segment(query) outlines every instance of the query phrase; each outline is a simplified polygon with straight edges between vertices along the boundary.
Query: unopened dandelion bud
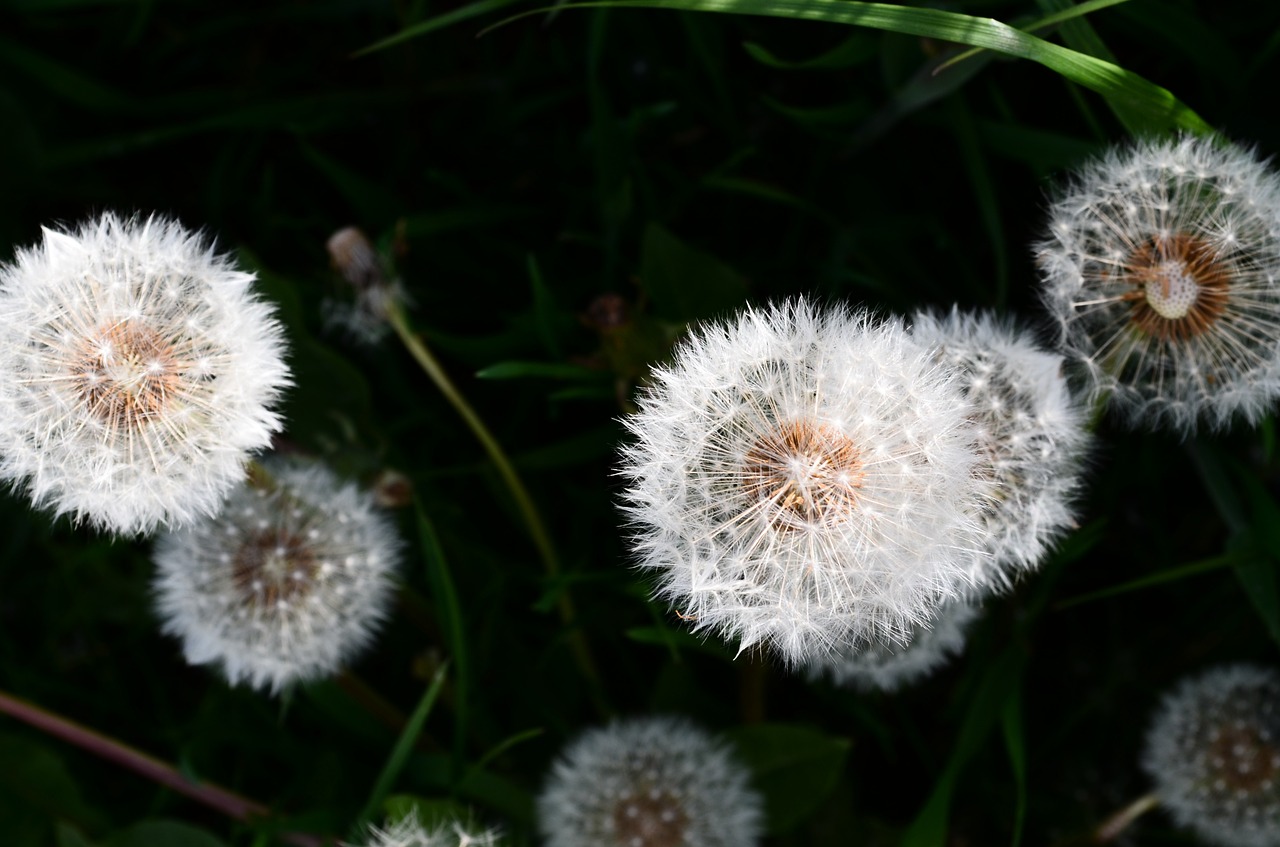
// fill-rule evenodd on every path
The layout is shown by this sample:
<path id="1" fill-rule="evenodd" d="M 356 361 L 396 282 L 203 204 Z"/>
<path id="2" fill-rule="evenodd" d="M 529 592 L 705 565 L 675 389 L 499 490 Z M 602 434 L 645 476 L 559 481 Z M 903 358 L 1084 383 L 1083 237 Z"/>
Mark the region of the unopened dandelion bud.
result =
<path id="1" fill-rule="evenodd" d="M 390 276 L 383 260 L 365 234 L 357 227 L 347 227 L 333 234 L 328 240 L 326 245 L 333 267 L 353 291 L 353 300 L 329 300 L 324 303 L 324 313 L 326 324 L 343 330 L 356 340 L 370 344 L 377 344 L 386 333 L 390 310 L 405 302 L 406 296 L 400 281 Z"/>

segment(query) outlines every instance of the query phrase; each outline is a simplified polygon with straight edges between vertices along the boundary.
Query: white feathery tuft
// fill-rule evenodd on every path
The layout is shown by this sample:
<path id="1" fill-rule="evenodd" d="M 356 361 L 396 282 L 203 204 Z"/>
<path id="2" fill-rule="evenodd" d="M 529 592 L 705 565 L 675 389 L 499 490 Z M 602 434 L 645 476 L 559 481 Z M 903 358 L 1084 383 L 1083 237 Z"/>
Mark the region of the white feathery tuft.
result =
<path id="1" fill-rule="evenodd" d="M 376 508 L 371 495 L 341 480 L 319 463 L 270 462 L 258 479 L 233 489 L 219 513 L 185 529 L 164 534 L 156 540 L 154 594 L 165 632 L 181 639 L 186 660 L 192 664 L 215 664 L 231 684 L 245 683 L 277 692 L 291 683 L 309 681 L 335 673 L 374 637 L 391 603 L 401 544 L 389 520 Z"/>
<path id="2" fill-rule="evenodd" d="M 282 422 L 273 408 L 291 378 L 284 360 L 284 340 L 272 307 L 253 293 L 254 276 L 237 270 L 230 258 L 215 254 L 205 239 L 162 217 L 124 219 L 106 214 L 71 231 L 45 230 L 43 244 L 18 252 L 13 263 L 0 268 L 0 476 L 26 492 L 37 506 L 117 533 L 136 534 L 186 523 L 215 511 L 227 490 L 241 478 L 250 452 L 266 447 Z"/>
<path id="3" fill-rule="evenodd" d="M 974 473 L 979 459 L 970 411 L 957 375 L 894 321 L 878 322 L 864 312 L 818 308 L 799 300 L 700 327 L 678 349 L 672 364 L 654 370 L 651 386 L 638 398 L 638 412 L 624 421 L 636 440 L 624 449 L 621 473 L 629 482 L 623 508 L 634 529 L 634 548 L 639 566 L 658 575 L 658 590 L 696 630 L 712 630 L 739 641 L 741 649 L 766 644 L 794 665 L 849 644 L 904 640 L 915 625 L 928 621 L 943 602 L 970 590 L 985 543 L 975 516 L 989 486 Z"/>
<path id="4" fill-rule="evenodd" d="M 889 642 L 882 642 L 858 648 L 846 648 L 811 661 L 806 669 L 809 680 L 814 681 L 826 676 L 837 686 L 851 688 L 862 692 L 879 691 L 891 693 L 918 683 L 946 666 L 963 652 L 969 628 L 981 613 L 980 606 L 967 601 L 957 600 L 946 603 L 932 622 L 914 627 L 905 645 Z"/>
<path id="5" fill-rule="evenodd" d="M 368 840 L 359 845 L 348 845 L 348 847 L 497 847 L 500 843 L 500 831 L 496 829 L 479 830 L 468 824 L 458 821 L 445 821 L 432 826 L 425 825 L 415 813 L 395 821 L 384 828 L 373 828 Z"/>
<path id="6" fill-rule="evenodd" d="M 1036 568 L 1054 541 L 1075 524 L 1073 504 L 1090 438 L 1085 411 L 1070 391 L 1062 372 L 1063 356 L 1042 351 L 1031 336 L 989 313 L 967 315 L 954 310 L 944 318 L 921 312 L 913 319 L 912 336 L 935 351 L 938 358 L 958 371 L 978 429 L 980 457 L 977 473 L 991 482 L 990 496 L 979 512 L 988 556 L 976 560 L 975 582 L 981 589 L 1006 590 L 1019 574 Z"/>

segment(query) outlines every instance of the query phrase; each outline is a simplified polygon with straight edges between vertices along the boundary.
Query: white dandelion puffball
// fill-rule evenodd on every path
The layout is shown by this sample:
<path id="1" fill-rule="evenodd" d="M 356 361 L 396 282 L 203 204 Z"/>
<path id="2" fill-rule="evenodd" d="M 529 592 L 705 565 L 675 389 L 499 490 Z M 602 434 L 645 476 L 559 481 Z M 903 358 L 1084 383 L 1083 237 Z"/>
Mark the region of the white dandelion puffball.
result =
<path id="1" fill-rule="evenodd" d="M 1085 411 L 1070 392 L 1062 372 L 1063 356 L 1042 351 L 1030 335 L 991 314 L 970 315 L 954 310 L 946 318 L 923 313 L 915 315 L 911 335 L 934 350 L 938 358 L 958 370 L 979 431 L 980 461 L 978 473 L 993 482 L 990 499 L 984 503 L 980 518 L 989 555 L 978 560 L 977 584 L 997 590 L 1009 588 L 1015 574 L 1036 568 L 1054 540 L 1075 524 L 1071 500 L 1078 489 L 1088 437 Z"/>
<path id="2" fill-rule="evenodd" d="M 409 815 L 398 820 L 384 829 L 373 829 L 370 837 L 361 847 L 497 847 L 500 842 L 498 829 L 478 830 L 471 826 L 457 821 L 442 822 L 434 826 L 424 825 L 416 815 Z"/>
<path id="3" fill-rule="evenodd" d="M 1280 842 L 1280 672 L 1251 665 L 1234 665 L 1216 668 L 1184 681 L 1165 697 L 1146 736 L 1142 765 L 1154 782 L 1157 796 L 1177 823 L 1196 831 L 1206 841 L 1226 847 L 1273 847 Z"/>
<path id="4" fill-rule="evenodd" d="M 943 605 L 934 621 L 914 627 L 905 645 L 892 642 L 881 642 L 858 648 L 845 648 L 815 659 L 807 667 L 808 678 L 814 681 L 826 675 L 836 685 L 864 692 L 877 691 L 891 693 L 920 682 L 944 667 L 964 651 L 968 630 L 980 613 L 980 607 L 970 602 L 955 600 Z"/>
<path id="5" fill-rule="evenodd" d="M 1249 151 L 1211 138 L 1187 138 L 1141 142 L 1115 149 L 1081 169 L 1051 207 L 1048 236 L 1037 245 L 1048 309 L 1060 323 L 1065 350 L 1085 366 L 1094 399 L 1106 398 L 1132 425 L 1193 433 L 1201 422 L 1221 428 L 1237 415 L 1253 423 L 1267 411 L 1280 391 L 1280 278 L 1280 179 Z"/>
<path id="6" fill-rule="evenodd" d="M 750 847 L 760 842 L 762 826 L 761 798 L 749 786 L 749 774 L 733 757 L 728 748 L 684 719 L 653 717 L 620 721 L 584 732 L 564 750 L 537 801 L 538 825 L 548 847 Z"/>
<path id="7" fill-rule="evenodd" d="M 895 321 L 876 322 L 865 313 L 819 309 L 800 301 L 705 325 L 681 344 L 671 365 L 654 369 L 652 385 L 638 398 L 638 412 L 624 421 L 636 438 L 625 450 L 621 473 L 629 482 L 623 507 L 632 524 L 638 565 L 659 574 L 659 591 L 695 629 L 711 628 L 747 646 L 768 644 L 792 665 L 850 643 L 904 639 L 912 626 L 929 619 L 944 600 L 968 590 L 984 543 L 975 517 L 988 485 L 974 473 L 978 455 L 969 407 L 957 376 Z"/>
<path id="8" fill-rule="evenodd" d="M 377 509 L 371 495 L 339 479 L 321 464 L 273 461 L 259 477 L 234 488 L 219 513 L 184 529 L 163 534 L 156 540 L 154 592 L 164 631 L 181 639 L 186 660 L 192 664 L 216 664 L 231 684 L 244 683 L 276 692 L 293 682 L 304 682 L 332 674 L 370 641 L 385 617 L 391 600 L 401 544 L 389 520 Z"/>
<path id="9" fill-rule="evenodd" d="M 106 214 L 71 231 L 44 230 L 43 244 L 18 252 L 13 263 L 0 269 L 0 461 L 0 476 L 28 493 L 36 505 L 107 530 L 128 534 L 151 532 L 159 525 L 180 525 L 213 512 L 230 486 L 243 477 L 249 452 L 266 447 L 282 422 L 272 407 L 290 381 L 281 329 L 270 305 L 255 296 L 253 275 L 238 271 L 229 257 L 215 254 L 204 238 L 165 218 L 126 219 Z"/>

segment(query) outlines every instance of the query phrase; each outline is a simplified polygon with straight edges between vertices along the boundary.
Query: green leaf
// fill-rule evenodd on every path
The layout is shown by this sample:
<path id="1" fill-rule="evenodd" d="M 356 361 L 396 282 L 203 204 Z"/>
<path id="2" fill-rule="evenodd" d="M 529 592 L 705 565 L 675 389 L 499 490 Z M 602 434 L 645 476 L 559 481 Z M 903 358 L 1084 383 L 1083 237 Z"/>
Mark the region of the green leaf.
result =
<path id="1" fill-rule="evenodd" d="M 103 843 L 102 847 L 172 847 L 226 847 L 226 843 L 203 830 L 178 821 L 164 820 L 152 820 L 138 823 L 112 836 Z"/>
<path id="2" fill-rule="evenodd" d="M 747 295 L 746 283 L 737 273 L 714 257 L 687 245 L 658 224 L 650 223 L 646 228 L 642 239 L 640 277 L 657 313 L 672 320 L 689 321 L 708 317 L 740 305 Z"/>
<path id="3" fill-rule="evenodd" d="M 1184 130 L 1207 135 L 1212 129 L 1192 110 L 1176 99 L 1170 92 L 1119 66 L 1052 43 L 995 20 L 941 10 L 842 0 L 604 0 L 569 4 L 558 8 L 649 8 L 754 15 L 847 24 L 960 43 L 1034 61 L 1103 96 L 1116 109 L 1123 111 L 1136 129 L 1149 133 L 1163 133 Z M 538 9 L 508 18 L 490 29 L 546 10 Z"/>
<path id="4" fill-rule="evenodd" d="M 374 819 L 407 762 L 441 691 L 446 678 L 447 664 L 443 664 L 436 672 L 414 711 L 407 722 L 372 790 L 371 794 L 355 827 L 354 838 L 366 824 Z"/>
<path id="5" fill-rule="evenodd" d="M 1251 530 L 1235 546 L 1259 548 L 1259 555 L 1242 555 L 1235 563 L 1235 572 L 1251 603 L 1275 642 L 1280 646 L 1280 586 L 1277 579 L 1277 568 L 1280 564 L 1280 507 L 1257 478 L 1243 468 L 1237 468 L 1237 476 L 1241 482 L 1249 509 Z"/>
<path id="6" fill-rule="evenodd" d="M 55 826 L 55 847 L 95 847 L 94 843 L 85 838 L 76 828 L 65 822 L 58 822 Z"/>
<path id="7" fill-rule="evenodd" d="M 454 9 L 429 19 L 407 27 L 396 34 L 355 51 L 351 56 L 354 58 L 378 51 L 453 25 L 469 19 L 513 5 L 518 0 L 476 0 L 478 1 Z"/>
<path id="8" fill-rule="evenodd" d="M 417 510 L 420 544 L 426 566 L 426 575 L 438 618 L 446 631 L 451 659 L 455 668 L 454 700 L 457 705 L 457 724 L 455 728 L 455 754 L 460 759 L 469 727 L 471 680 L 470 656 L 462 609 L 448 563 L 434 525 L 420 506 Z"/>
<path id="9" fill-rule="evenodd" d="M 967 762 L 986 740 L 1009 699 L 1016 695 L 1025 656 L 1017 646 L 1008 648 L 989 664 L 969 705 L 950 758 L 924 807 L 905 833 L 901 843 L 902 847 L 945 847 L 952 796 L 956 783 Z"/>
<path id="10" fill-rule="evenodd" d="M 580 365 L 562 363 L 511 361 L 496 363 L 480 370 L 476 373 L 477 378 L 488 379 L 542 378 L 566 380 L 597 380 L 608 377 L 608 373 Z"/>
<path id="11" fill-rule="evenodd" d="M 750 42 L 744 42 L 742 46 L 750 56 L 765 65 L 782 70 L 835 70 L 846 69 L 869 61 L 879 55 L 880 45 L 865 33 L 854 33 L 838 46 L 812 59 L 800 61 L 785 61 L 778 58 L 763 46 Z"/>
<path id="12" fill-rule="evenodd" d="M 1013 773 L 1016 798 L 1012 847 L 1019 847 L 1022 837 L 1027 805 L 1026 766 L 1025 736 L 1022 717 L 1022 699 L 1019 691 L 1006 701 L 1002 716 L 1002 726 L 1005 743 Z"/>
<path id="13" fill-rule="evenodd" d="M 46 844 L 54 820 L 67 821 L 89 831 L 100 830 L 105 827 L 105 820 L 100 813 L 85 804 L 79 790 L 59 756 L 38 742 L 21 736 L 0 735 L 0 823 L 0 831 L 8 843 Z"/>
<path id="14" fill-rule="evenodd" d="M 466 806 L 448 798 L 427 798 L 404 794 L 389 796 L 384 803 L 384 810 L 387 823 L 391 823 L 414 815 L 425 827 L 429 828 L 454 821 L 467 820 L 471 813 Z"/>
<path id="15" fill-rule="evenodd" d="M 752 783 L 762 794 L 765 800 L 767 828 L 770 834 L 780 834 L 794 829 L 818 808 L 833 790 L 844 767 L 850 745 L 847 739 L 835 738 L 809 728 L 776 724 L 765 724 L 737 728 L 725 734 L 733 741 L 741 759 L 752 770 Z"/>

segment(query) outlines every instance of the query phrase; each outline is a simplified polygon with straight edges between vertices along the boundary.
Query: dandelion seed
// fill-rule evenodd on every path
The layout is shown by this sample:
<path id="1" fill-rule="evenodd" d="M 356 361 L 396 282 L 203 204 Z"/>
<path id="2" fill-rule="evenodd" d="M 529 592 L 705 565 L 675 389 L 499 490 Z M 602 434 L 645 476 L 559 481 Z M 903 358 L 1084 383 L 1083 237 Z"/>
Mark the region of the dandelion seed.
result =
<path id="1" fill-rule="evenodd" d="M 652 387 L 638 399 L 639 412 L 624 421 L 637 440 L 624 451 L 622 473 L 630 483 L 623 506 L 636 531 L 634 545 L 640 566 L 659 574 L 659 595 L 670 600 L 683 618 L 738 639 L 742 648 L 767 643 L 793 664 L 847 644 L 903 639 L 914 625 L 929 620 L 944 601 L 970 588 L 984 542 L 974 515 L 987 485 L 975 477 L 976 432 L 957 376 L 895 322 L 877 323 L 864 313 L 822 312 L 800 301 L 702 327 L 681 346 L 672 365 L 654 370 Z"/>
<path id="2" fill-rule="evenodd" d="M 673 718 L 646 718 L 623 721 L 585 732 L 570 744 L 554 767 L 537 803 L 538 825 L 549 847 L 750 847 L 761 838 L 761 799 L 749 786 L 748 772 L 736 762 L 727 748 L 685 720 Z"/>
<path id="3" fill-rule="evenodd" d="M 399 819 L 384 829 L 374 829 L 369 839 L 359 847 L 496 847 L 500 842 L 500 833 L 497 829 L 477 830 L 474 826 L 457 821 L 446 821 L 433 826 L 425 825 L 415 813 Z"/>
<path id="4" fill-rule="evenodd" d="M 1157 795 L 1176 822 L 1197 832 L 1204 840 L 1226 847 L 1270 847 L 1280 842 L 1280 673 L 1249 664 L 1216 668 L 1186 680 L 1165 697 L 1146 736 L 1143 766 L 1155 783 Z"/>
<path id="5" fill-rule="evenodd" d="M 277 692 L 290 683 L 308 681 L 334 673 L 370 641 L 387 613 L 401 544 L 387 519 L 376 510 L 371 496 L 340 480 L 320 464 L 270 463 L 270 480 L 243 484 L 231 492 L 221 513 L 157 539 L 155 553 L 157 572 L 154 588 L 164 631 L 181 639 L 187 661 L 193 664 L 215 663 L 231 684 L 245 683 Z"/>
<path id="6" fill-rule="evenodd" d="M 981 613 L 978 605 L 958 600 L 945 604 L 932 622 L 915 626 L 904 644 L 881 642 L 859 647 L 847 647 L 813 660 L 806 667 L 808 678 L 814 681 L 826 675 L 836 685 L 866 692 L 876 690 L 890 693 L 915 684 L 930 676 L 948 664 L 963 651 L 969 627 Z"/>
<path id="7" fill-rule="evenodd" d="M 1088 439 L 1084 410 L 1070 392 L 1062 372 L 1063 357 L 1042 351 L 1029 335 L 988 314 L 966 315 L 954 310 L 947 318 L 918 313 L 911 332 L 916 340 L 934 349 L 939 358 L 959 371 L 979 434 L 980 460 L 977 473 L 990 481 L 990 495 L 979 512 L 988 555 L 977 560 L 976 584 L 995 590 L 1007 589 L 1017 574 L 1037 567 L 1052 542 L 1075 523 L 1071 500 L 1077 491 Z"/>
<path id="8" fill-rule="evenodd" d="M 249 452 L 265 447 L 282 423 L 272 408 L 289 380 L 281 331 L 270 306 L 253 295 L 253 276 L 236 270 L 229 258 L 214 254 L 203 238 L 164 218 L 123 219 L 107 214 L 72 231 L 45 230 L 42 245 L 18 252 L 13 264 L 0 269 L 0 452 L 0 477 L 27 491 L 35 505 L 119 533 L 147 533 L 159 525 L 181 525 L 215 510 L 228 489 L 242 476 Z"/>
<path id="9" fill-rule="evenodd" d="M 1060 323 L 1065 350 L 1085 366 L 1094 399 L 1105 398 L 1134 425 L 1167 427 L 1189 434 L 1202 423 L 1221 428 L 1237 416 L 1254 423 L 1280 394 L 1280 179 L 1249 151 L 1208 137 L 1138 142 L 1086 165 L 1051 207 L 1048 236 L 1037 245 L 1048 309 Z"/>

